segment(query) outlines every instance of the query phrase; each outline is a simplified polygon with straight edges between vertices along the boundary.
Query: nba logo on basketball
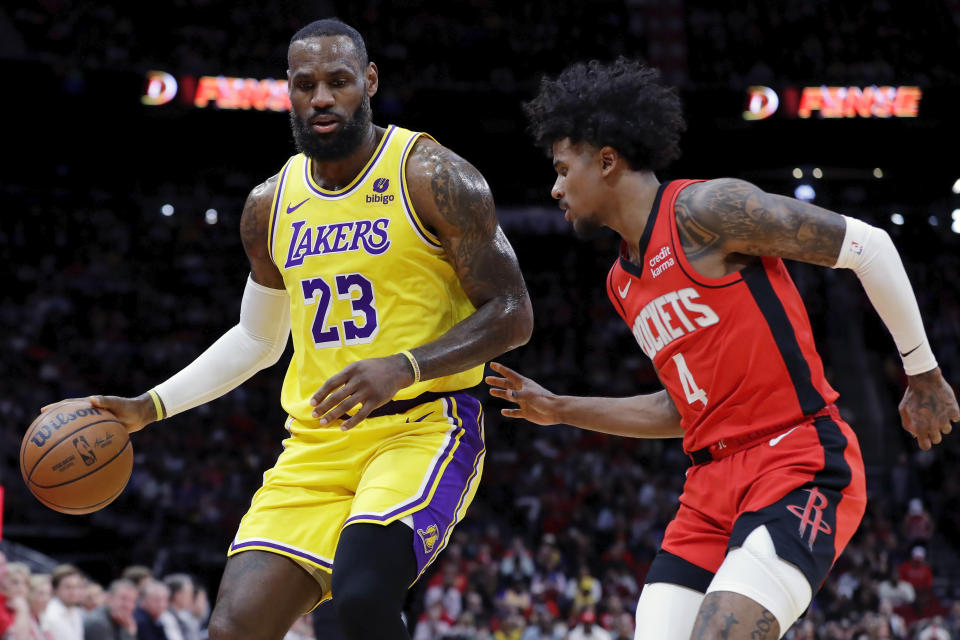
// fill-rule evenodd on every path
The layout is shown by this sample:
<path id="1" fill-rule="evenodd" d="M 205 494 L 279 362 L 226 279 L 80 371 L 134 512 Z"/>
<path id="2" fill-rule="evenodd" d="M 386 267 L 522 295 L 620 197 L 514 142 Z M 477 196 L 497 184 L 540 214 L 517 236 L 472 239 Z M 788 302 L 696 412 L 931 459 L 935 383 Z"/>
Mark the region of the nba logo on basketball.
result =
<path id="1" fill-rule="evenodd" d="M 421 529 L 417 529 L 417 532 L 423 543 L 425 553 L 428 554 L 432 553 L 436 544 L 438 537 L 438 528 L 434 523 L 425 530 Z"/>

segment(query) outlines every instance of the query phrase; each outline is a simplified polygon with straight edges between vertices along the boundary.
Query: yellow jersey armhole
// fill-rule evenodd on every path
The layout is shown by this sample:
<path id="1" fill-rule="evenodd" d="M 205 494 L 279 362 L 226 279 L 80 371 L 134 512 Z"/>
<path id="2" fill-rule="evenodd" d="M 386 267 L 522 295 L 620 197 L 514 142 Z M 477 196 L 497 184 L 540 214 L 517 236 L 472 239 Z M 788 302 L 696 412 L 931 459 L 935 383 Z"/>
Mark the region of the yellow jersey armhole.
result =
<path id="1" fill-rule="evenodd" d="M 422 136 L 435 141 L 433 137 L 425 133 L 415 133 L 407 142 L 403 150 L 400 161 L 400 171 L 401 201 L 404 212 L 408 221 L 418 237 L 426 244 L 432 248 L 442 250 L 442 245 L 440 241 L 422 222 L 415 210 L 409 194 L 407 179 L 406 163 L 409 155 L 416 141 Z"/>
<path id="2" fill-rule="evenodd" d="M 282 205 L 282 195 L 285 189 L 286 183 L 289 177 L 291 165 L 298 156 L 291 156 L 285 164 L 279 175 L 271 204 L 271 213 L 268 228 L 268 252 L 271 259 L 278 268 L 281 266 L 276 262 L 274 252 L 274 247 L 276 239 L 276 228 L 280 214 L 280 210 Z"/>

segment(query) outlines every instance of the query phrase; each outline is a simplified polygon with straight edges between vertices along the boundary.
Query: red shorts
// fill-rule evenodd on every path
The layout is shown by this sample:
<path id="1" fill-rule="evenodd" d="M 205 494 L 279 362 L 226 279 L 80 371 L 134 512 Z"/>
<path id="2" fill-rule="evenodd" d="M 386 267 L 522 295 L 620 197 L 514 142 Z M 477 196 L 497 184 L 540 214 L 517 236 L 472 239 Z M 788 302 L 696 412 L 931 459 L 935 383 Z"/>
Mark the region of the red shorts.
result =
<path id="1" fill-rule="evenodd" d="M 866 506 L 865 474 L 860 448 L 854 432 L 831 405 L 825 415 L 810 418 L 794 427 L 764 436 L 763 440 L 723 458 L 689 468 L 677 515 L 666 530 L 661 549 L 647 576 L 647 582 L 670 582 L 704 592 L 730 548 L 739 547 L 751 531 L 762 525 L 766 526 L 773 540 L 778 556 L 798 567 L 816 592 L 859 525 Z"/>

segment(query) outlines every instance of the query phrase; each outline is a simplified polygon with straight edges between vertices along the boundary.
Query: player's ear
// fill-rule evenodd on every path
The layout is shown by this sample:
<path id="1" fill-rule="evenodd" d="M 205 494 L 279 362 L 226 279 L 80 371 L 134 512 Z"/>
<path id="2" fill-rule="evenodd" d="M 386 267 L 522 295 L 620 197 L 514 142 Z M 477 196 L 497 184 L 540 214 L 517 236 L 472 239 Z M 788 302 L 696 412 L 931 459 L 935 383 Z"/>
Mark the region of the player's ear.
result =
<path id="1" fill-rule="evenodd" d="M 378 69 L 375 63 L 369 61 L 366 71 L 366 92 L 368 97 L 372 97 L 377 93 L 379 82 L 379 74 Z"/>
<path id="2" fill-rule="evenodd" d="M 620 154 L 613 147 L 605 146 L 599 150 L 599 156 L 601 164 L 602 175 L 606 176 L 615 170 L 622 161 Z"/>

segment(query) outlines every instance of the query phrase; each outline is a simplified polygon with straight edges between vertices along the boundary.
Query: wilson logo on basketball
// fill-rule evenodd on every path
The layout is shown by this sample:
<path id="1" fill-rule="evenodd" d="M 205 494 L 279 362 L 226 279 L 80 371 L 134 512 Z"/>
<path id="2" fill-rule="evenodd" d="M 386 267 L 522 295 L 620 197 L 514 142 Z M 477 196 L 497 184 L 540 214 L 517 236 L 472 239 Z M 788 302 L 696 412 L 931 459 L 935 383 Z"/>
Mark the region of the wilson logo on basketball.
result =
<path id="1" fill-rule="evenodd" d="M 80 409 L 71 413 L 59 413 L 51 420 L 39 426 L 34 434 L 32 435 L 31 440 L 35 446 L 42 447 L 57 430 L 79 418 L 94 415 L 99 416 L 103 414 L 97 409 L 92 407 L 88 409 Z"/>

